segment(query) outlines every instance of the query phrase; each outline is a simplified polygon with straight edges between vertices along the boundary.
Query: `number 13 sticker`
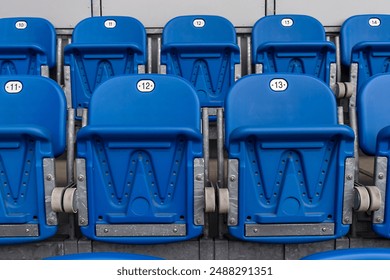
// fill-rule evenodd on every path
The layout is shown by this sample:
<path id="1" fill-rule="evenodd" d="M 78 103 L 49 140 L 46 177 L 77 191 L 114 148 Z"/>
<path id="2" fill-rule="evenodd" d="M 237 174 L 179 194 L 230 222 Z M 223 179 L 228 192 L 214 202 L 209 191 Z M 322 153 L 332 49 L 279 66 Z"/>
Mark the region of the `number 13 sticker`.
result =
<path id="1" fill-rule="evenodd" d="M 287 89 L 288 85 L 287 81 L 284 79 L 272 79 L 270 82 L 270 88 L 274 91 L 278 92 L 285 91 Z"/>

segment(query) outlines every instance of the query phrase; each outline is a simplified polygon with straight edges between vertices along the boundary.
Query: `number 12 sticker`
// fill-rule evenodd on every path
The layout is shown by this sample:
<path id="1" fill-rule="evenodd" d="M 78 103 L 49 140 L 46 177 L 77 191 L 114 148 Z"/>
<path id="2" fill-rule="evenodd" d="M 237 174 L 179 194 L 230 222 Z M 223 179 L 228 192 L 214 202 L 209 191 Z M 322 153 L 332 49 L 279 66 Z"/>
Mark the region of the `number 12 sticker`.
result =
<path id="1" fill-rule="evenodd" d="M 137 84 L 137 88 L 140 92 L 147 93 L 153 91 L 155 87 L 155 84 L 153 80 L 140 80 Z"/>

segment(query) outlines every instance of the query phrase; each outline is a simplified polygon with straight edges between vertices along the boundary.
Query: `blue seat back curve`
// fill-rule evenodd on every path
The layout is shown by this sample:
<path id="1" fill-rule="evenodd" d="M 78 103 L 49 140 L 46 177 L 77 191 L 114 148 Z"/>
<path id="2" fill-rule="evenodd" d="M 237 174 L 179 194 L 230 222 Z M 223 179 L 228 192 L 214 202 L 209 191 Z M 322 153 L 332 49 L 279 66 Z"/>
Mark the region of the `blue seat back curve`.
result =
<path id="1" fill-rule="evenodd" d="M 63 92 L 58 84 L 48 78 L 33 76 L 19 75 L 15 76 L 0 76 L 1 87 L 0 95 L 0 180 L 2 187 L 0 193 L 0 227 L 8 227 L 13 230 L 4 235 L 0 234 L 0 244 L 22 243 L 43 240 L 55 234 L 57 226 L 48 224 L 46 213 L 46 201 L 44 188 L 43 158 L 55 158 L 64 152 L 65 146 L 66 101 Z M 30 229 L 30 234 L 21 234 L 17 231 L 24 226 Z M 8 231 L 2 228 L 2 234 Z"/>
<path id="2" fill-rule="evenodd" d="M 88 108 L 91 96 L 96 87 L 108 79 L 115 76 L 121 75 L 138 73 L 138 65 L 146 65 L 146 32 L 144 27 L 141 22 L 134 18 L 123 16 L 103 16 L 87 18 L 77 24 L 72 35 L 72 43 L 66 46 L 64 50 L 64 64 L 70 66 L 71 74 L 71 82 L 72 108 Z"/>
<path id="3" fill-rule="evenodd" d="M 200 112 L 198 99 L 192 86 L 184 79 L 168 75 L 143 75 L 139 74 L 112 78 L 104 83 L 95 91 L 90 104 L 88 119 L 88 125 L 80 130 L 77 137 L 78 157 L 86 159 L 89 225 L 81 228 L 83 233 L 91 239 L 122 243 L 160 243 L 184 240 L 200 235 L 203 227 L 194 224 L 194 192 L 193 173 L 194 159 L 202 156 L 202 137 L 200 131 Z M 138 234 L 134 235 L 112 236 L 97 233 L 97 227 L 104 226 L 130 225 L 136 228 L 141 224 L 156 225 L 154 235 L 148 231 L 142 236 Z M 165 236 L 158 228 L 175 227 L 176 225 L 184 230 L 180 235 L 172 235 L 172 231 Z M 115 98 L 111 93 L 115 88 Z"/>
<path id="4" fill-rule="evenodd" d="M 54 26 L 48 20 L 41 18 L 25 17 L 17 17 L 13 18 L 0 18 L 0 74 L 5 75 L 24 74 L 41 75 L 41 66 L 46 65 L 50 68 L 56 66 L 56 32 Z"/>
<path id="5" fill-rule="evenodd" d="M 285 242 L 289 243 L 325 240 L 345 235 L 350 228 L 341 221 L 344 187 L 344 163 L 347 157 L 353 157 L 353 131 L 348 127 L 337 124 L 336 100 L 328 86 L 320 80 L 311 76 L 288 74 L 261 74 L 259 75 L 250 75 L 239 80 L 227 96 L 225 111 L 226 129 L 225 144 L 230 159 L 237 159 L 239 164 L 238 185 L 238 222 L 236 226 L 230 226 L 229 230 L 232 235 L 244 240 L 262 242 Z M 308 227 L 313 228 L 331 224 L 334 230 L 324 236 L 320 231 L 299 235 L 292 232 L 279 234 L 292 224 L 300 225 L 308 223 Z M 264 235 L 251 235 L 248 231 L 259 225 L 268 225 L 264 230 L 269 231 L 275 223 L 280 227 Z"/>
<path id="6" fill-rule="evenodd" d="M 341 63 L 348 67 L 353 63 L 358 63 L 357 89 L 359 90 L 369 78 L 376 74 L 382 73 L 390 71 L 390 27 L 390 15 L 380 14 L 367 14 L 365 15 L 358 15 L 350 17 L 342 24 L 340 32 L 341 58 Z"/>
<path id="7" fill-rule="evenodd" d="M 188 80 L 196 88 L 200 102 L 202 107 L 223 107 L 226 94 L 235 81 L 234 73 L 236 64 L 240 62 L 240 52 L 237 43 L 236 33 L 234 27 L 231 22 L 224 18 L 219 16 L 203 15 L 193 15 L 189 16 L 180 16 L 172 19 L 164 26 L 162 37 L 161 64 L 166 66 L 166 73 L 180 76 Z"/>
<path id="8" fill-rule="evenodd" d="M 390 83 L 390 74 L 379 74 L 369 80 L 363 87 L 357 96 L 357 100 L 359 133 L 359 145 L 363 152 L 372 156 L 376 155 L 377 147 L 377 140 L 379 132 L 390 125 L 390 117 L 388 113 L 388 107 L 390 103 L 390 96 L 385 89 L 387 88 Z"/>
<path id="9" fill-rule="evenodd" d="M 302 260 L 390 260 L 390 250 L 387 248 L 351 248 L 347 249 L 341 249 L 316 253 L 302 258 Z"/>
<path id="10" fill-rule="evenodd" d="M 316 19 L 310 16 L 293 14 L 291 15 L 275 15 L 263 17 L 257 21 L 253 27 L 252 34 L 252 64 L 262 64 L 263 68 L 263 73 L 291 73 L 312 75 L 317 77 L 328 83 L 330 82 L 330 64 L 335 62 L 335 48 L 334 44 L 326 40 L 325 30 L 321 23 Z"/>
<path id="11" fill-rule="evenodd" d="M 110 252 L 92 252 L 90 253 L 81 253 L 69 254 L 58 256 L 51 257 L 44 259 L 47 260 L 162 260 L 164 259 L 158 257 L 146 255 L 128 253 Z"/>

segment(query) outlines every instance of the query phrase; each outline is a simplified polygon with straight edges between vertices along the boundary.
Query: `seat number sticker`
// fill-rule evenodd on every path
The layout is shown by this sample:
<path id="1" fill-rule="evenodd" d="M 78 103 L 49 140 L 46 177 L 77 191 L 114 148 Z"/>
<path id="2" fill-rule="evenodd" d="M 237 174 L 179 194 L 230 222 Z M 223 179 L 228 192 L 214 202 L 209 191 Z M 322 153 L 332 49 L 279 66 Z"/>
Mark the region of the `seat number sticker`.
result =
<path id="1" fill-rule="evenodd" d="M 369 25 L 373 27 L 376 27 L 380 25 L 381 23 L 380 19 L 378 18 L 370 18 L 369 21 Z"/>
<path id="2" fill-rule="evenodd" d="M 104 22 L 104 26 L 107 28 L 115 28 L 116 26 L 116 21 L 114 20 L 107 20 Z"/>
<path id="3" fill-rule="evenodd" d="M 281 20 L 281 24 L 285 27 L 291 27 L 294 23 L 292 19 L 290 18 L 284 18 Z"/>
<path id="4" fill-rule="evenodd" d="M 147 93 L 148 93 L 154 90 L 155 86 L 155 84 L 153 80 L 140 80 L 137 84 L 137 88 L 140 92 Z"/>
<path id="5" fill-rule="evenodd" d="M 15 24 L 15 26 L 16 28 L 21 30 L 27 28 L 27 22 L 25 21 L 17 21 Z"/>
<path id="6" fill-rule="evenodd" d="M 195 19 L 193 22 L 193 26 L 197 28 L 203 28 L 205 25 L 205 20 L 201 19 Z"/>
<path id="7" fill-rule="evenodd" d="M 287 89 L 288 85 L 287 81 L 284 79 L 272 79 L 270 82 L 270 86 L 271 90 L 276 91 L 274 92 L 278 92 L 285 91 Z"/>
<path id="8" fill-rule="evenodd" d="M 15 94 L 20 92 L 23 88 L 23 86 L 21 82 L 19 81 L 10 81 L 5 84 L 5 91 L 8 93 Z"/>

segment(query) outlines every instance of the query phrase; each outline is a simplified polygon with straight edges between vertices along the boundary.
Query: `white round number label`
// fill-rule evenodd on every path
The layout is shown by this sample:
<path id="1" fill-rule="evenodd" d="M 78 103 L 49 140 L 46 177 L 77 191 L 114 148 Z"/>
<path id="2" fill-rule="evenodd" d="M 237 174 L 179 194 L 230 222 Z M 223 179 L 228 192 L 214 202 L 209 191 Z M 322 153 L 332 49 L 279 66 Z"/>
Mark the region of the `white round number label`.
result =
<path id="1" fill-rule="evenodd" d="M 140 92 L 147 93 L 153 91 L 155 87 L 155 84 L 153 80 L 140 80 L 137 84 L 137 88 Z"/>
<path id="2" fill-rule="evenodd" d="M 283 18 L 281 22 L 281 24 L 285 27 L 291 27 L 294 23 L 292 19 L 290 18 Z"/>
<path id="3" fill-rule="evenodd" d="M 20 92 L 23 88 L 23 86 L 21 82 L 19 81 L 10 81 L 6 83 L 4 88 L 7 93 L 15 94 Z"/>
<path id="4" fill-rule="evenodd" d="M 369 25 L 373 27 L 379 26 L 381 23 L 380 19 L 378 18 L 370 18 L 369 21 Z"/>
<path id="5" fill-rule="evenodd" d="M 274 91 L 278 92 L 285 91 L 287 89 L 288 85 L 287 81 L 284 79 L 272 79 L 270 83 L 270 88 Z"/>
<path id="6" fill-rule="evenodd" d="M 201 19 L 195 19 L 193 22 L 193 26 L 197 28 L 203 28 L 205 25 L 205 20 Z"/>
<path id="7" fill-rule="evenodd" d="M 116 26 L 116 21 L 114 20 L 106 20 L 104 23 L 105 27 L 108 28 L 115 28 Z"/>
<path id="8" fill-rule="evenodd" d="M 15 23 L 15 27 L 18 29 L 23 29 L 27 28 L 27 22 L 25 21 L 18 21 Z"/>

